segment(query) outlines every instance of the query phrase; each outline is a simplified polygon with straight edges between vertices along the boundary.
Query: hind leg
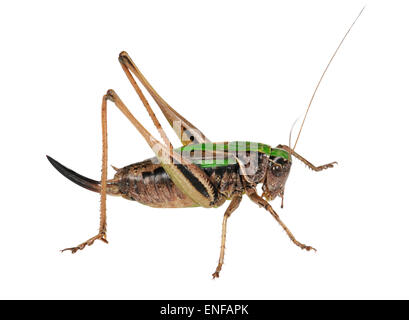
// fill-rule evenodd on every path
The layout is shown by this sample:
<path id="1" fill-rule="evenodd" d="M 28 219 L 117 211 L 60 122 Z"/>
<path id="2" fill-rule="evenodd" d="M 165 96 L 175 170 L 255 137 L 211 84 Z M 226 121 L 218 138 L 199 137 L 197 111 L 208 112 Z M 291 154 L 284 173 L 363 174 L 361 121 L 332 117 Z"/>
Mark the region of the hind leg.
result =
<path id="1" fill-rule="evenodd" d="M 87 246 L 91 246 L 96 240 L 100 240 L 108 244 L 106 237 L 106 206 L 107 172 L 107 113 L 107 103 L 108 95 L 103 96 L 101 111 L 102 125 L 102 138 L 103 142 L 102 153 L 102 165 L 101 184 L 101 188 L 100 195 L 101 193 L 100 210 L 100 223 L 99 230 L 98 234 L 92 237 L 86 241 L 74 247 L 63 249 L 62 252 L 66 251 L 70 251 L 74 253 L 85 248 Z"/>
<path id="2" fill-rule="evenodd" d="M 205 207 L 216 207 L 224 202 L 224 198 L 219 195 L 208 177 L 203 170 L 190 162 L 189 159 L 184 158 L 178 153 L 173 152 L 171 146 L 165 146 L 153 137 L 132 114 L 113 89 L 107 91 L 103 98 L 102 105 L 102 121 L 103 143 L 103 154 L 101 184 L 101 198 L 100 221 L 100 226 L 98 234 L 77 246 L 65 249 L 63 251 L 69 250 L 73 253 L 93 244 L 97 239 L 107 243 L 106 236 L 106 206 L 107 172 L 107 100 L 111 100 L 115 105 L 135 127 L 144 138 L 155 153 L 161 163 L 162 166 L 169 175 L 174 183 L 190 198 L 198 205 Z M 201 188 L 196 188 L 198 184 Z"/>

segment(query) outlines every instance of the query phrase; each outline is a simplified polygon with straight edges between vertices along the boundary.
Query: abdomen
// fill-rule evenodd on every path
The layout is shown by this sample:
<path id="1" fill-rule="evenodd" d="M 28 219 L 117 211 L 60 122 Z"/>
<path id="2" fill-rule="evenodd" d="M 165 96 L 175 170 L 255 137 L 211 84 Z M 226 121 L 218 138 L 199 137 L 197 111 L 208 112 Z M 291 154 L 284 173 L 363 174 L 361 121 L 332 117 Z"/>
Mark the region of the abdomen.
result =
<path id="1" fill-rule="evenodd" d="M 141 203 L 152 207 L 169 208 L 191 207 L 196 206 L 193 201 L 177 188 L 163 168 L 158 164 L 154 164 L 149 158 L 148 160 L 130 165 L 118 170 L 114 178 L 111 182 L 115 184 L 118 188 L 118 193 L 123 197 L 127 199 L 137 201 Z"/>
<path id="2" fill-rule="evenodd" d="M 144 161 L 130 165 L 118 170 L 113 179 L 108 182 L 117 189 L 117 193 L 126 199 L 133 200 L 152 207 L 165 208 L 171 208 L 192 207 L 197 206 L 192 200 L 177 188 L 160 164 L 153 163 L 152 158 Z M 203 168 L 216 188 L 222 194 L 225 199 L 229 199 L 236 193 L 242 193 L 243 191 L 238 165 L 228 165 L 228 166 L 209 168 Z"/>

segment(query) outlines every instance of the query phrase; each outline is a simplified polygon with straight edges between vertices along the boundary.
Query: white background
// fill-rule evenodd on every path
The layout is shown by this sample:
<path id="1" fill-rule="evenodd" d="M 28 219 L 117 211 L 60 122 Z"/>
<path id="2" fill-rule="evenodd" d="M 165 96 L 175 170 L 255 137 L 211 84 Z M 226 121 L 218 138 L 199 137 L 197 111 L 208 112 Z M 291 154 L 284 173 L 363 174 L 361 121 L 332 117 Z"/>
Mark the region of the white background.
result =
<path id="1" fill-rule="evenodd" d="M 408 2 L 342 1 L 76 1 L 16 1 L 2 2 L 0 24 L 1 36 L 0 67 L 1 106 L 0 123 L 1 148 L 0 255 L 0 298 L 84 298 L 183 299 L 370 298 L 409 298 L 409 232 L 407 147 L 409 56 Z M 114 88 L 139 119 L 154 133 L 154 128 L 117 62 L 119 51 L 126 50 L 159 93 L 175 108 L 214 141 L 235 140 L 259 141 L 273 146 L 287 142 L 291 125 L 304 111 L 316 83 L 333 51 L 364 4 L 366 9 L 332 64 L 313 105 L 297 148 L 298 152 L 317 165 L 337 160 L 339 167 L 315 174 L 298 161 L 294 163 L 287 185 L 284 210 L 279 209 L 279 200 L 271 203 L 298 239 L 317 248 L 317 253 L 302 251 L 292 244 L 270 214 L 245 199 L 229 221 L 226 257 L 220 280 L 210 280 L 218 259 L 222 218 L 225 209 L 155 209 L 118 198 L 108 198 L 108 245 L 99 242 L 74 255 L 58 252 L 64 247 L 76 245 L 94 235 L 98 228 L 99 196 L 71 183 L 54 170 L 45 158 L 47 153 L 69 167 L 92 178 L 99 179 L 101 156 L 100 101 L 107 88 Z M 153 155 L 141 137 L 117 110 L 109 108 L 109 163 L 121 167 Z M 175 135 L 168 131 L 175 144 Z"/>

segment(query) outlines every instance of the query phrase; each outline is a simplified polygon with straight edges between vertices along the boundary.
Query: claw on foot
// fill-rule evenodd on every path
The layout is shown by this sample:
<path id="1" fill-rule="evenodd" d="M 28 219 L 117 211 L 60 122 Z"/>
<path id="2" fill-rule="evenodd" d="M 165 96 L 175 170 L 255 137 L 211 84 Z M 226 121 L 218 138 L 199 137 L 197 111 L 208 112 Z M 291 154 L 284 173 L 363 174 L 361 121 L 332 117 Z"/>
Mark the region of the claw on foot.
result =
<path id="1" fill-rule="evenodd" d="M 302 248 L 303 249 L 305 249 L 307 251 L 314 250 L 316 252 L 318 251 L 313 247 L 304 245 Z"/>
<path id="2" fill-rule="evenodd" d="M 213 279 L 218 278 L 219 278 L 219 272 L 217 271 L 212 274 Z"/>
<path id="3" fill-rule="evenodd" d="M 312 167 L 309 165 L 306 166 L 308 167 L 315 171 L 320 171 L 325 170 L 329 168 L 333 168 L 335 164 L 338 164 L 338 162 L 331 162 L 331 163 L 316 167 Z"/>
<path id="4" fill-rule="evenodd" d="M 91 238 L 79 245 L 75 247 L 67 248 L 66 248 L 60 251 L 62 252 L 67 251 L 71 251 L 72 254 L 76 253 L 78 250 L 82 250 L 87 246 L 91 246 L 95 241 L 96 240 L 100 240 L 108 244 L 108 242 L 106 239 L 106 235 L 104 234 L 99 234 Z"/>
<path id="5" fill-rule="evenodd" d="M 335 164 L 339 164 L 336 162 L 332 162 L 328 164 L 327 164 L 323 166 L 322 167 L 322 171 L 324 169 L 333 168 Z"/>

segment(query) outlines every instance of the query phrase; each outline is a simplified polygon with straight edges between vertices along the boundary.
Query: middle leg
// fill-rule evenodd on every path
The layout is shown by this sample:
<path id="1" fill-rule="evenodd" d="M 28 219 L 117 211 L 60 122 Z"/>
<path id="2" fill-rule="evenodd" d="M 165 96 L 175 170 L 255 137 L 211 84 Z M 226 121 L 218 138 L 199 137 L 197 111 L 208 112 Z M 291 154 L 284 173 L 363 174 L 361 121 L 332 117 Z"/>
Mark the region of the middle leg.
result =
<path id="1" fill-rule="evenodd" d="M 229 205 L 224 215 L 222 227 L 222 234 L 221 247 L 220 251 L 219 260 L 216 270 L 212 275 L 213 279 L 218 278 L 224 261 L 225 245 L 226 238 L 227 220 L 230 216 L 239 206 L 242 199 L 241 195 L 237 196 L 234 196 Z"/>

